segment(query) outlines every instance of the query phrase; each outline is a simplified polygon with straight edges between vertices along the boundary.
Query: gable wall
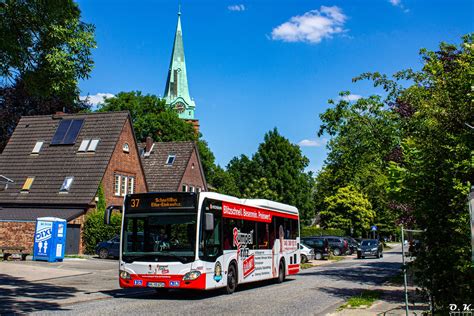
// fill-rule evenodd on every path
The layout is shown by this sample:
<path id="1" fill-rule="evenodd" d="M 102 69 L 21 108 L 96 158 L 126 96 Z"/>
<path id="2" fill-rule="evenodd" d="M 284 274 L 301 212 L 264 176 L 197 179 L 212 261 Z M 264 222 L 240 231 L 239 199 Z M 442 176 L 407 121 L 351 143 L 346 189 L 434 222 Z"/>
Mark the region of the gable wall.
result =
<path id="1" fill-rule="evenodd" d="M 194 150 L 191 156 L 178 189 L 178 191 L 182 191 L 183 185 L 187 185 L 189 192 L 189 186 L 192 186 L 196 188 L 199 187 L 201 191 L 205 191 L 205 185 L 204 181 L 200 167 L 201 166 L 199 162 L 197 157 L 196 150 Z M 194 169 L 193 167 L 194 164 Z"/>

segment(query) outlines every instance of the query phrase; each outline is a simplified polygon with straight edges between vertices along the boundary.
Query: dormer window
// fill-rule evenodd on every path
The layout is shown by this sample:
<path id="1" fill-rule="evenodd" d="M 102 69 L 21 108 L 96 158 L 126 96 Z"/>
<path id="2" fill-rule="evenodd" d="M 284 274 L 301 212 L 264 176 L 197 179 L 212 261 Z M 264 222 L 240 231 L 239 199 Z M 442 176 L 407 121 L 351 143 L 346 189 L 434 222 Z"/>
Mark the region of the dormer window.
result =
<path id="1" fill-rule="evenodd" d="M 40 151 L 44 142 L 42 141 L 37 141 L 31 153 L 34 154 L 39 154 Z"/>
<path id="2" fill-rule="evenodd" d="M 128 143 L 124 143 L 123 146 L 123 152 L 128 153 L 129 153 L 130 149 L 129 150 L 129 145 Z"/>
<path id="3" fill-rule="evenodd" d="M 176 158 L 176 155 L 169 155 L 166 161 L 166 165 L 172 165 L 174 162 Z"/>
<path id="4" fill-rule="evenodd" d="M 68 193 L 73 182 L 74 177 L 70 176 L 69 176 L 65 178 L 59 192 L 62 193 Z"/>

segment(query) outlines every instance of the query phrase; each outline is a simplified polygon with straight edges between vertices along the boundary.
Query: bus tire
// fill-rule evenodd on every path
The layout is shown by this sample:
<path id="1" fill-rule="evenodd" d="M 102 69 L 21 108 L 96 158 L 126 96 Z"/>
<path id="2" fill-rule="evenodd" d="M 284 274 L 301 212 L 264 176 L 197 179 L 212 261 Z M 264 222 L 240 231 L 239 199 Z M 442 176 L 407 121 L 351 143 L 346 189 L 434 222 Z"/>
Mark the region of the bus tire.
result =
<path id="1" fill-rule="evenodd" d="M 281 283 L 285 281 L 285 265 L 284 260 L 281 260 L 279 266 L 279 272 L 277 280 L 277 283 Z"/>
<path id="2" fill-rule="evenodd" d="M 232 262 L 229 266 L 227 274 L 227 284 L 225 288 L 225 293 L 228 294 L 232 294 L 235 290 L 237 286 L 237 271 L 234 264 Z"/>

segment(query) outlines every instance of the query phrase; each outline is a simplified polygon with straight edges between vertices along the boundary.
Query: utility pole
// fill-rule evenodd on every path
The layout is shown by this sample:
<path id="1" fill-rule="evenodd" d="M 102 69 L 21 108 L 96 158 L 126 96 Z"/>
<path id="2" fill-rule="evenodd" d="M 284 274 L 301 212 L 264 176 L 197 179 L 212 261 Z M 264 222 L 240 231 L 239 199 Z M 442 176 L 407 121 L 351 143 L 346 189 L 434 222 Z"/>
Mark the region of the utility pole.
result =
<path id="1" fill-rule="evenodd" d="M 404 243 L 404 228 L 402 224 L 401 227 L 401 236 L 402 256 L 402 266 L 404 281 L 404 286 L 405 302 L 405 306 L 406 316 L 410 315 L 409 314 L 408 296 L 407 283 L 407 268 L 405 264 L 405 260 Z"/>

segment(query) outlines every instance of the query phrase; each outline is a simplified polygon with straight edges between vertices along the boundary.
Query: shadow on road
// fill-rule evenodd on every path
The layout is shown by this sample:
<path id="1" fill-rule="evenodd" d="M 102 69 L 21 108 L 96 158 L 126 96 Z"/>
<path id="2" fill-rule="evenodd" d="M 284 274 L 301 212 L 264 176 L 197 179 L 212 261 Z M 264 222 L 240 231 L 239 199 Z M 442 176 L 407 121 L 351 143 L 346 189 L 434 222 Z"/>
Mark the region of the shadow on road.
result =
<path id="1" fill-rule="evenodd" d="M 140 289 L 120 289 L 108 291 L 99 291 L 102 293 L 110 296 L 114 298 L 126 298 L 143 300 L 152 299 L 173 300 L 177 301 L 184 300 L 200 300 L 226 295 L 222 289 L 218 289 L 205 291 L 197 290 L 187 290 L 171 289 L 167 291 L 157 292 L 153 289 L 149 288 L 142 288 Z M 274 280 L 268 280 L 266 281 L 262 281 L 245 284 L 241 284 L 236 288 L 236 293 L 243 292 L 275 285 Z M 294 281 L 294 279 L 286 279 L 285 283 Z"/>
<path id="2" fill-rule="evenodd" d="M 303 275 L 323 276 L 329 278 L 340 281 L 348 281 L 368 285 L 379 285 L 386 281 L 391 276 L 396 274 L 400 271 L 401 265 L 400 263 L 390 262 L 367 262 L 360 265 L 356 265 L 352 267 L 346 267 L 325 269 L 305 272 Z"/>
<path id="3" fill-rule="evenodd" d="M 58 286 L 46 283 L 36 282 L 30 282 L 21 278 L 17 278 L 4 274 L 0 274 L 0 314 L 22 314 L 36 311 L 55 310 L 63 310 L 59 304 L 54 302 L 56 301 L 74 296 L 79 290 L 73 287 Z"/>

